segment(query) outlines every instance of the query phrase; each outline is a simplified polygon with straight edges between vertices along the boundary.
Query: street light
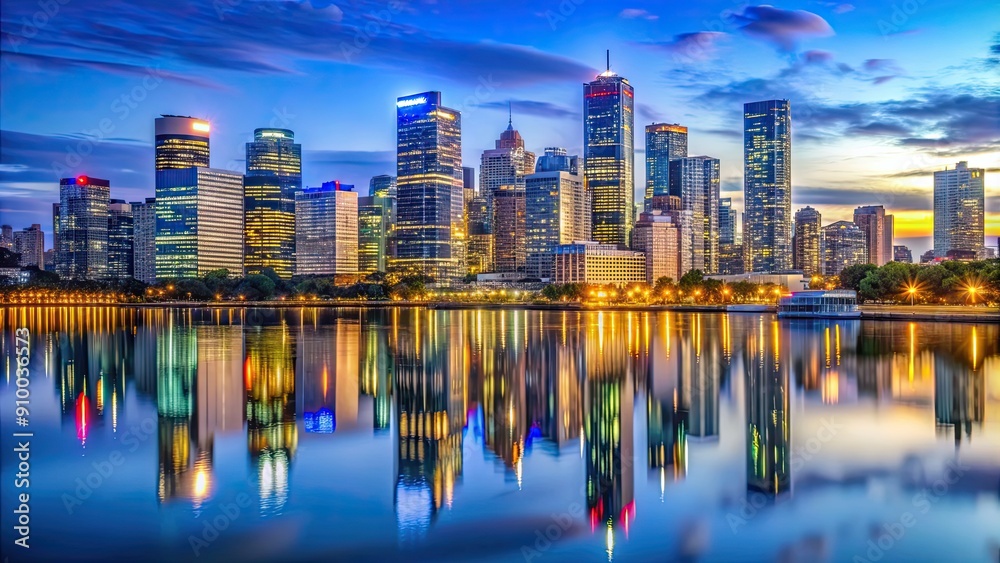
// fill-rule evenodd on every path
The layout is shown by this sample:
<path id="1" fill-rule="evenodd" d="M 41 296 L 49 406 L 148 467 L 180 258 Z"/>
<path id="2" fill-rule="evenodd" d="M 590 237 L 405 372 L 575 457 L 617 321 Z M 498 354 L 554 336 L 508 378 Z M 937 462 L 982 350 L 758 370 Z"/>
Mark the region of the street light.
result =
<path id="1" fill-rule="evenodd" d="M 911 303 L 911 306 L 914 306 L 914 300 L 915 296 L 919 289 L 914 285 L 910 284 L 906 289 L 906 291 L 909 295 Z"/>

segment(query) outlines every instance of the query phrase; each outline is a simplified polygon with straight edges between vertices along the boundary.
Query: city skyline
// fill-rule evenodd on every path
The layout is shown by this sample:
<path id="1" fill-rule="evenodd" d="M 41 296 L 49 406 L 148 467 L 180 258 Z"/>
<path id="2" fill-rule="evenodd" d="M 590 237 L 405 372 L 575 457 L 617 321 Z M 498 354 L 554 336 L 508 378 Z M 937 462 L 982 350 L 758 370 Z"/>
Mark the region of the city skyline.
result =
<path id="1" fill-rule="evenodd" d="M 662 9 L 582 4 L 566 15 L 558 7 L 515 3 L 491 25 L 483 25 L 473 6 L 457 5 L 444 10 L 429 4 L 359 6 L 350 10 L 316 4 L 225 5 L 222 15 L 208 2 L 191 7 L 205 16 L 192 25 L 174 8 L 140 4 L 129 20 L 98 1 L 84 6 L 68 5 L 29 41 L 15 24 L 38 9 L 32 3 L 12 4 L 2 24 L 6 40 L 22 40 L 4 49 L 3 166 L 0 172 L 2 214 L 25 213 L 24 227 L 37 222 L 50 234 L 48 211 L 36 202 L 57 200 L 58 178 L 86 174 L 111 179 L 118 198 L 136 202 L 152 195 L 152 117 L 166 112 L 200 116 L 213 123 L 213 167 L 243 170 L 243 147 L 256 127 L 290 128 L 303 146 L 303 181 L 310 186 L 334 179 L 357 185 L 393 170 L 392 99 L 414 92 L 440 89 L 463 115 L 463 163 L 473 164 L 507 121 L 508 101 L 530 150 L 540 154 L 546 146 L 564 146 L 572 154 L 582 154 L 580 83 L 591 80 L 604 65 L 604 49 L 611 49 L 611 68 L 636 87 L 636 129 L 662 120 L 691 128 L 691 154 L 711 154 L 721 160 L 722 194 L 743 210 L 739 115 L 742 103 L 775 98 L 790 100 L 795 123 L 792 189 L 792 208 L 812 205 L 832 220 L 848 220 L 856 206 L 883 204 L 895 214 L 898 241 L 919 252 L 930 248 L 932 172 L 961 161 L 986 169 L 987 236 L 1000 232 L 995 171 L 1000 163 L 990 116 L 995 114 L 996 31 L 973 25 L 997 8 L 983 1 L 954 10 L 945 5 L 921 5 L 912 13 L 894 14 L 892 2 L 869 5 L 740 6 L 722 2 L 683 7 L 668 19 Z M 161 22 L 195 35 L 223 34 L 196 52 L 186 45 L 173 46 L 151 61 L 134 39 L 140 33 L 164 33 L 153 24 Z M 288 43 L 270 58 L 274 45 L 218 24 L 220 20 L 249 28 L 281 22 Z M 127 31 L 111 53 L 77 30 L 97 19 Z M 338 83 L 363 80 L 368 94 L 349 99 Z M 228 38 L 245 48 L 233 61 L 220 56 Z M 55 54 L 64 35 L 77 35 L 73 54 Z M 71 92 L 55 86 L 70 70 L 79 86 Z M 645 167 L 635 167 L 636 198 L 645 187 Z M 636 138 L 636 157 L 643 161 L 644 138 Z M 52 162 L 68 163 L 62 175 L 53 171 Z M 948 43 L 946 53 L 928 46 Z"/>

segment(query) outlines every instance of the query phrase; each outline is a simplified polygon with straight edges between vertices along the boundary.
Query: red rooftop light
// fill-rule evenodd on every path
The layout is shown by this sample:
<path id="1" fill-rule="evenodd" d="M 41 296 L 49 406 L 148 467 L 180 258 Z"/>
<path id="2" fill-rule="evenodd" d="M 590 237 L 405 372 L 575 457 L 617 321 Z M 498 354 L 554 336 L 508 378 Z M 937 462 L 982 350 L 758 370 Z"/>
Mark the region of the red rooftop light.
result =
<path id="1" fill-rule="evenodd" d="M 77 185 L 87 185 L 89 180 L 87 176 L 85 175 L 81 175 L 76 178 L 76 181 Z"/>

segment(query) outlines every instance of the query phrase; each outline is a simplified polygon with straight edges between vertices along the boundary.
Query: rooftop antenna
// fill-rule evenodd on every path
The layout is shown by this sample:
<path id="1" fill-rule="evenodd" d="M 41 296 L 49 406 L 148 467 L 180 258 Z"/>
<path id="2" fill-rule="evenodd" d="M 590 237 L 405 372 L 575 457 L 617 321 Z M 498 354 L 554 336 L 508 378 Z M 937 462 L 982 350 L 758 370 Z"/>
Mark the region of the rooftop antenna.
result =
<path id="1" fill-rule="evenodd" d="M 610 49 L 606 50 L 606 70 L 610 73 Z"/>
<path id="2" fill-rule="evenodd" d="M 508 121 L 509 128 L 512 128 L 512 103 L 509 99 L 508 103 L 509 115 L 509 123 Z"/>

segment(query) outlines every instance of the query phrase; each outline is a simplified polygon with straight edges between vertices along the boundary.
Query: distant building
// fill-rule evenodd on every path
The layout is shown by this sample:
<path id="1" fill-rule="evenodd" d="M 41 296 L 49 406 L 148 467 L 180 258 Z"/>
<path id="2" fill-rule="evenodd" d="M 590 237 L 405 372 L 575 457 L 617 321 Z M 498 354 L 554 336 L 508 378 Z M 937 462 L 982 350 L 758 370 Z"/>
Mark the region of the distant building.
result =
<path id="1" fill-rule="evenodd" d="M 744 194 L 745 216 L 743 238 L 746 260 L 746 270 L 756 272 L 775 272 L 789 269 L 792 264 L 791 240 L 792 236 L 791 195 L 791 118 L 789 100 L 769 100 L 744 104 Z"/>
<path id="2" fill-rule="evenodd" d="M 560 245 L 555 248 L 554 283 L 560 284 L 573 283 L 602 284 L 622 284 L 646 281 L 646 263 L 645 256 L 642 252 L 620 249 L 617 245 L 592 242 L 575 242 L 570 244 Z"/>
<path id="3" fill-rule="evenodd" d="M 823 228 L 823 258 L 825 275 L 838 275 L 847 267 L 866 263 L 866 244 L 864 232 L 853 222 L 843 221 L 838 221 Z"/>
<path id="4" fill-rule="evenodd" d="M 467 214 L 468 235 L 467 242 L 467 264 L 468 272 L 474 274 L 481 274 L 493 270 L 492 261 L 494 253 L 493 246 L 493 236 L 490 230 L 489 209 L 485 196 L 476 194 L 466 206 Z"/>
<path id="5" fill-rule="evenodd" d="M 526 254 L 526 248 L 525 244 L 526 226 L 525 190 L 523 186 L 505 185 L 498 188 L 493 192 L 492 217 L 490 221 L 493 240 L 493 269 L 497 272 L 510 272 L 521 273 L 525 272 Z"/>
<path id="6" fill-rule="evenodd" d="M 161 170 L 156 173 L 156 193 L 155 198 L 157 225 L 155 246 L 156 278 L 160 280 L 166 279 L 198 277 L 215 270 L 226 269 L 232 275 L 240 276 L 243 271 L 244 197 L 243 175 L 226 170 L 195 167 L 191 168 Z"/>
<path id="7" fill-rule="evenodd" d="M 732 198 L 720 198 L 719 203 L 719 273 L 729 275 L 741 274 L 744 270 L 742 241 L 738 231 L 737 212 L 732 206 Z"/>
<path id="8" fill-rule="evenodd" d="M 969 168 L 967 162 L 963 161 L 956 164 L 954 169 L 934 172 L 934 253 L 936 257 L 946 257 L 950 250 L 967 250 L 982 255 L 984 243 L 985 183 L 985 170 L 981 168 Z"/>
<path id="9" fill-rule="evenodd" d="M 894 245 L 893 248 L 893 261 L 901 263 L 913 263 L 912 253 L 910 249 L 906 246 L 902 245 Z"/>
<path id="10" fill-rule="evenodd" d="M 334 275 L 355 276 L 359 273 L 358 254 L 358 198 L 353 185 L 342 184 L 338 181 L 324 183 L 320 188 L 307 188 L 296 193 L 296 275 Z"/>
<path id="11" fill-rule="evenodd" d="M 464 218 L 464 188 L 461 143 L 461 112 L 441 106 L 441 92 L 425 92 L 397 99 L 397 220 L 395 229 L 397 245 L 396 255 L 390 262 L 390 268 L 400 273 L 422 274 L 431 277 L 438 286 L 448 286 L 459 282 L 466 273 Z"/>
<path id="12" fill-rule="evenodd" d="M 720 191 L 719 160 L 705 156 L 677 158 L 670 163 L 670 195 L 680 197 L 682 210 L 691 212 L 692 223 L 691 234 L 691 269 L 700 270 L 704 273 L 717 273 L 719 268 L 719 195 Z"/>
<path id="13" fill-rule="evenodd" d="M 795 212 L 794 221 L 793 250 L 793 269 L 802 271 L 806 275 L 810 276 L 822 273 L 822 235 L 821 214 L 814 208 L 807 206 Z"/>
<path id="14" fill-rule="evenodd" d="M 0 228 L 0 248 L 13 249 L 13 229 L 11 225 L 2 225 Z"/>
<path id="15" fill-rule="evenodd" d="M 634 211 L 634 90 L 628 80 L 615 74 L 609 68 L 592 81 L 584 84 L 584 171 L 587 187 L 592 195 L 592 238 L 601 243 L 619 245 L 629 245 Z"/>
<path id="16" fill-rule="evenodd" d="M 110 184 L 108 180 L 93 178 L 81 175 L 75 178 L 65 178 L 60 180 L 59 226 L 59 248 L 57 264 L 57 272 L 63 279 L 74 279 L 100 280 L 108 278 L 108 207 L 110 199 Z"/>
<path id="17" fill-rule="evenodd" d="M 254 132 L 254 140 L 246 144 L 246 175 L 244 179 L 244 268 L 246 274 L 257 274 L 269 267 L 281 278 L 288 279 L 294 273 L 295 240 L 294 193 L 302 187 L 301 162 L 301 145 L 294 142 L 294 133 L 287 129 L 258 128 Z"/>
<path id="18" fill-rule="evenodd" d="M 681 272 L 680 235 L 680 227 L 673 222 L 670 216 L 657 209 L 640 214 L 633 232 L 633 249 L 642 252 L 645 257 L 645 278 L 647 283 L 654 284 L 662 277 L 667 277 L 677 282 L 685 272 Z"/>
<path id="19" fill-rule="evenodd" d="M 120 199 L 111 199 L 109 205 L 108 228 L 108 262 L 109 278 L 116 280 L 127 280 L 134 277 L 134 219 L 132 205 Z"/>
<path id="20" fill-rule="evenodd" d="M 32 224 L 31 226 L 19 231 L 14 232 L 12 236 L 12 249 L 14 253 L 20 254 L 19 266 L 24 267 L 35 266 L 42 270 L 45 269 L 44 233 L 41 228 L 41 224 Z"/>
<path id="21" fill-rule="evenodd" d="M 536 173 L 526 176 L 526 273 L 529 277 L 552 278 L 555 257 L 554 250 L 556 246 L 590 238 L 590 198 L 585 186 L 584 178 L 579 172 L 577 156 L 567 157 L 565 149 L 547 148 L 543 157 L 539 161 Z"/>
<path id="22" fill-rule="evenodd" d="M 134 278 L 148 284 L 156 283 L 156 202 L 155 198 L 145 198 L 144 202 L 132 202 L 133 228 L 134 235 L 133 246 L 133 271 Z"/>
<path id="23" fill-rule="evenodd" d="M 687 127 L 676 124 L 654 123 L 645 127 L 646 184 L 644 210 L 648 212 L 651 208 L 651 200 L 654 195 L 669 195 L 670 162 L 688 156 L 688 132 Z"/>
<path id="24" fill-rule="evenodd" d="M 483 196 L 487 203 L 491 230 L 495 235 L 492 222 L 497 216 L 494 206 L 494 197 L 499 190 L 514 191 L 523 191 L 524 177 L 534 171 L 536 158 L 535 154 L 525 150 L 525 143 L 519 132 L 513 128 L 511 119 L 508 126 L 495 142 L 495 148 L 484 151 L 481 156 L 480 171 L 479 194 Z M 508 246 L 507 241 L 499 240 L 495 237 L 495 249 Z M 505 257 L 502 265 L 494 264 L 494 268 L 509 267 Z M 520 243 L 523 248 L 523 238 Z M 510 233 L 505 233 L 503 238 Z M 510 244 L 515 244 L 512 240 Z"/>
<path id="25" fill-rule="evenodd" d="M 935 260 L 935 253 L 934 249 L 931 249 L 920 255 L 920 263 L 925 264 L 931 262 Z"/>
<path id="26" fill-rule="evenodd" d="M 363 276 L 378 272 L 386 272 L 389 258 L 389 239 L 391 234 L 395 210 L 395 196 L 370 195 L 358 198 L 358 262 L 359 274 Z"/>
<path id="27" fill-rule="evenodd" d="M 885 208 L 881 205 L 875 206 L 864 206 L 856 208 L 854 212 L 854 223 L 865 233 L 866 247 L 866 262 L 877 266 L 881 266 L 892 261 L 892 245 L 893 215 L 885 215 Z"/>
<path id="28" fill-rule="evenodd" d="M 210 168 L 210 125 L 206 120 L 185 116 L 163 115 L 155 120 L 155 171 L 196 167 Z"/>
<path id="29" fill-rule="evenodd" d="M 60 207 L 60 203 L 52 203 L 53 235 L 53 245 L 52 249 L 54 254 L 51 271 L 58 271 L 57 265 L 59 261 L 60 244 L 59 239 Z"/>

